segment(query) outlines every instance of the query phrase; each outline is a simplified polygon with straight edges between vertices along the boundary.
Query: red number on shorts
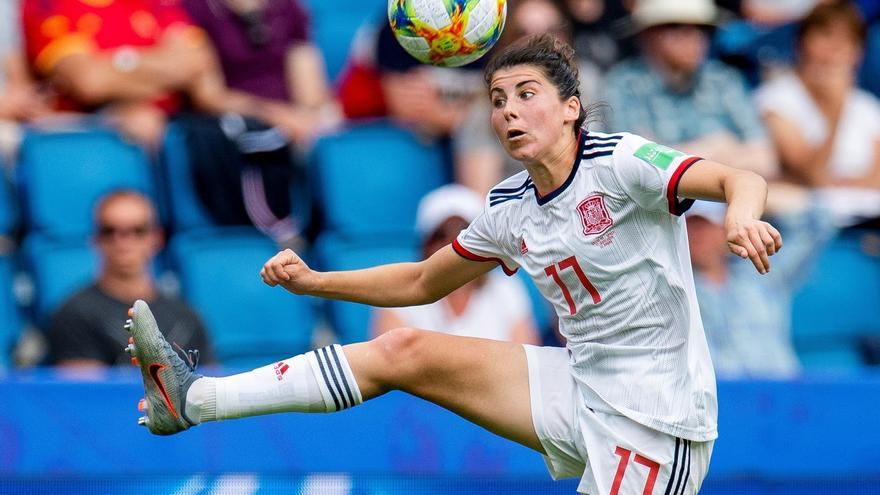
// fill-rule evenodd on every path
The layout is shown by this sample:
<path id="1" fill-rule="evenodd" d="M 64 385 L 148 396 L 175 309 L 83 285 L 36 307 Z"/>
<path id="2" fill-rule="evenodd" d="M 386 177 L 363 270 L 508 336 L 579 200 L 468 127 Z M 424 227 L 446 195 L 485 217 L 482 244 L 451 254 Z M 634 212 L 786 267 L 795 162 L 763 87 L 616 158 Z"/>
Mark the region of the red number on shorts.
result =
<path id="1" fill-rule="evenodd" d="M 574 270 L 580 282 L 590 294 L 595 305 L 601 301 L 601 297 L 596 289 L 588 279 L 574 255 L 568 258 L 558 263 L 559 270 L 570 268 Z M 545 268 L 545 273 L 553 279 L 561 289 L 569 307 L 570 314 L 573 315 L 577 312 L 576 306 L 568 288 L 562 280 L 555 265 L 551 265 Z"/>
<path id="2" fill-rule="evenodd" d="M 620 456 L 620 460 L 618 466 L 611 489 L 610 495 L 617 495 L 625 473 L 632 451 L 618 446 L 615 451 L 616 455 Z M 659 470 L 660 465 L 656 462 L 644 457 L 639 454 L 636 454 L 633 461 L 649 468 L 649 471 L 643 492 L 643 495 L 651 495 L 652 491 L 654 487 Z"/>

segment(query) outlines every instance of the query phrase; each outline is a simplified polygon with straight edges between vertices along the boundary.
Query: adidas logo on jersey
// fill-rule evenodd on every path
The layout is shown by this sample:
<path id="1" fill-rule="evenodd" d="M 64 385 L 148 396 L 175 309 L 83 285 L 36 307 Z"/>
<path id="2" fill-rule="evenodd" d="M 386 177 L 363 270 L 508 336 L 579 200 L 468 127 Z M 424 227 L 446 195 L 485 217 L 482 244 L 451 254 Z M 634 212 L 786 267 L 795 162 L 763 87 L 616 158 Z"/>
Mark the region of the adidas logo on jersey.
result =
<path id="1" fill-rule="evenodd" d="M 528 253 L 528 248 L 525 241 L 525 237 L 521 238 L 520 250 L 522 255 L 524 255 Z"/>

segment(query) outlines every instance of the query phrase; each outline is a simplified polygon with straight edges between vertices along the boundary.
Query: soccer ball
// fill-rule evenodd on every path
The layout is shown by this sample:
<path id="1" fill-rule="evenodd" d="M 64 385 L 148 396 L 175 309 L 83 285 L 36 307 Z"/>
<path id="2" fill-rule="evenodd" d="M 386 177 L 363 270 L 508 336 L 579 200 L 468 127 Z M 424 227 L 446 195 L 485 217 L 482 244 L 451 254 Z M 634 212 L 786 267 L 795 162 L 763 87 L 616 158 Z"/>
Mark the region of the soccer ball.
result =
<path id="1" fill-rule="evenodd" d="M 453 67 L 464 65 L 477 59 L 486 53 L 499 38 L 503 29 L 507 11 L 506 0 L 389 0 L 388 7 L 389 22 L 396 38 L 407 52 L 421 62 L 440 66 Z"/>

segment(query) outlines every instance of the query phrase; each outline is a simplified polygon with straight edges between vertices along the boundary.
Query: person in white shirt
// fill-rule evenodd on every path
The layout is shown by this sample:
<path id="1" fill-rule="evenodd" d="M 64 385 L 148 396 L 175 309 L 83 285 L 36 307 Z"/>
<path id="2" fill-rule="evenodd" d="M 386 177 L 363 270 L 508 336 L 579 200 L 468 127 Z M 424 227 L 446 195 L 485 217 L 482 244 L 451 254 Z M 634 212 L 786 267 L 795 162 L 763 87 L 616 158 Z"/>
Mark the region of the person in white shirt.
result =
<path id="1" fill-rule="evenodd" d="M 375 311 L 372 324 L 373 335 L 378 336 L 399 327 L 409 327 L 433 330 L 453 335 L 477 337 L 536 345 L 541 341 L 535 326 L 527 290 L 519 278 L 507 277 L 496 270 L 467 283 L 444 298 L 431 304 L 398 308 L 380 308 Z M 437 251 L 451 243 L 482 211 L 483 203 L 479 195 L 462 185 L 449 184 L 432 191 L 421 200 L 416 214 L 416 228 L 422 239 L 423 259 L 427 259 Z M 497 311 L 502 305 L 506 311 Z"/>
<path id="2" fill-rule="evenodd" d="M 696 301 L 684 220 L 679 216 L 697 197 L 728 202 L 725 224 L 729 249 L 765 274 L 770 268 L 769 258 L 783 245 L 778 231 L 760 219 L 766 199 L 766 183 L 759 175 L 675 151 L 631 134 L 598 134 L 581 130 L 587 115 L 579 96 L 577 64 L 572 48 L 547 34 L 522 39 L 496 54 L 484 72 L 493 109 L 490 122 L 506 151 L 526 168 L 491 191 L 482 212 L 454 242 L 423 261 L 341 272 L 315 272 L 292 250 L 283 250 L 267 261 L 260 273 L 265 283 L 293 292 L 387 307 L 409 306 L 433 302 L 500 265 L 507 275 L 522 267 L 555 308 L 567 348 L 541 347 L 398 327 L 369 342 L 329 346 L 239 375 L 219 378 L 198 376 L 163 340 L 144 302 L 136 302 L 131 312 L 132 349 L 144 376 L 147 415 L 139 421 L 156 434 L 173 434 L 202 422 L 280 412 L 333 412 L 399 389 L 437 404 L 497 434 L 544 454 L 552 477 L 580 477 L 579 493 L 696 494 L 705 476 L 718 426 L 714 375 Z"/>
<path id="3" fill-rule="evenodd" d="M 880 216 L 880 102 L 871 94 L 857 87 L 856 75 L 863 56 L 866 34 L 866 26 L 856 6 L 848 1 L 817 5 L 800 24 L 797 40 L 798 60 L 793 72 L 768 81 L 757 90 L 755 98 L 776 147 L 789 180 L 821 191 L 821 196 L 839 225 L 846 226 Z"/>

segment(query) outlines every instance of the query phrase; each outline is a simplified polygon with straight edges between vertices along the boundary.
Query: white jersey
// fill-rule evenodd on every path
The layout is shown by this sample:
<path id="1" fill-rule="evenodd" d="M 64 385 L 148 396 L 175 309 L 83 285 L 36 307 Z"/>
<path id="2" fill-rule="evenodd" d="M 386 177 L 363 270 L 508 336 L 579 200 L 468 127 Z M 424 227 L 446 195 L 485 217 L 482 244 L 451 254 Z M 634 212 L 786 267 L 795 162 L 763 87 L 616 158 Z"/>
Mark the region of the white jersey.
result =
<path id="1" fill-rule="evenodd" d="M 632 134 L 605 134 L 582 131 L 576 161 L 570 176 L 559 188 L 541 198 L 526 171 L 505 180 L 489 193 L 484 211 L 452 244 L 458 254 L 468 259 L 499 262 L 508 275 L 523 267 L 545 297 L 554 305 L 570 356 L 571 373 L 579 384 L 585 404 L 591 409 L 620 414 L 660 432 L 695 441 L 709 441 L 717 437 L 717 404 L 714 373 L 696 299 L 684 220 L 680 215 L 693 203 L 677 196 L 678 181 L 686 169 L 700 160 Z"/>

